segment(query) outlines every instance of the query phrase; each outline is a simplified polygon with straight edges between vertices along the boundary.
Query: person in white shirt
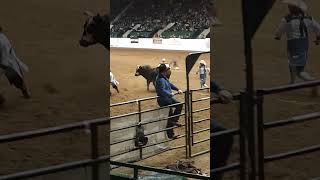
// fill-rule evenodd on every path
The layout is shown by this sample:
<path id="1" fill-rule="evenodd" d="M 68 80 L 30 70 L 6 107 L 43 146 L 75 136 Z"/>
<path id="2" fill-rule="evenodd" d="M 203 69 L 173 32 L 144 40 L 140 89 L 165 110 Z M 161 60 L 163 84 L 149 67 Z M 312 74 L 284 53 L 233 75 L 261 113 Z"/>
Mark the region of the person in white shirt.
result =
<path id="1" fill-rule="evenodd" d="M 24 76 L 24 72 L 28 72 L 28 68 L 17 56 L 13 47 L 11 43 L 4 33 L 3 32 L 1 26 L 0 28 L 0 75 L 5 75 L 7 78 L 10 84 L 21 90 L 22 94 L 24 98 L 29 99 L 31 96 L 26 84 Z M 4 102 L 4 98 L 0 96 L 2 102 Z"/>
<path id="2" fill-rule="evenodd" d="M 119 94 L 119 90 L 118 87 L 119 83 L 115 78 L 112 72 L 110 70 L 110 83 L 115 90 L 116 88 L 116 90 Z"/>
<path id="3" fill-rule="evenodd" d="M 282 2 L 288 4 L 289 14 L 282 18 L 277 30 L 275 34 L 275 39 L 280 40 L 283 34 L 286 34 L 287 40 L 287 49 L 288 59 L 290 74 L 290 84 L 295 83 L 296 76 L 305 81 L 316 80 L 312 77 L 305 71 L 305 67 L 308 59 L 309 41 L 309 31 L 316 33 L 316 40 L 315 42 L 317 46 L 320 41 L 320 26 L 318 22 L 312 17 L 306 14 L 307 6 L 303 0 L 285 0 Z"/>
<path id="4" fill-rule="evenodd" d="M 205 88 L 209 86 L 206 85 L 206 81 L 207 73 L 209 74 L 210 73 L 210 69 L 208 68 L 207 67 L 206 62 L 203 60 L 201 60 L 199 64 L 199 68 L 197 72 L 195 73 L 198 74 L 199 74 L 200 82 L 200 84 L 201 88 Z"/>
<path id="5" fill-rule="evenodd" d="M 178 65 L 177 60 L 172 60 L 169 65 L 170 66 L 172 66 L 174 70 L 179 70 L 179 66 Z"/>

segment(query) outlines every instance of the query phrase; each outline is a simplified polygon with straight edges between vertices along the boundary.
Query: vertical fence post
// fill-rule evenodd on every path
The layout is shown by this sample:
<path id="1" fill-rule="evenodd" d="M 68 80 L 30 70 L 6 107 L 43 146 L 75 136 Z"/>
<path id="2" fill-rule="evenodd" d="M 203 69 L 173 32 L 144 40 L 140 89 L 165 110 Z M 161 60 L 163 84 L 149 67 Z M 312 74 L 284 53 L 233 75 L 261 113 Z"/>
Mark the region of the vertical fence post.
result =
<path id="1" fill-rule="evenodd" d="M 188 157 L 188 120 L 187 109 L 186 111 L 187 107 L 187 94 L 185 91 L 184 102 L 185 102 L 184 104 L 185 106 L 184 111 L 185 117 L 184 115 L 185 119 L 185 127 L 184 125 L 185 129 L 185 154 L 187 159 Z"/>
<path id="2" fill-rule="evenodd" d="M 248 147 L 250 163 L 250 174 L 249 179 L 252 180 L 256 180 L 257 178 L 257 154 L 256 149 L 257 151 L 257 130 L 256 128 L 257 124 L 254 114 L 255 116 L 254 109 L 255 111 L 254 105 L 255 107 L 255 97 L 246 92 L 246 100 L 247 98 L 246 105 L 247 109 L 248 109 L 246 117 L 248 120 L 247 119 L 248 135 Z"/>
<path id="3" fill-rule="evenodd" d="M 250 15 L 248 9 L 248 1 L 246 0 L 242 0 L 242 13 L 243 27 L 244 47 L 245 63 L 246 67 L 245 71 L 246 77 L 246 100 L 247 98 L 246 107 L 246 117 L 249 124 L 248 123 L 249 129 L 248 147 L 250 158 L 250 169 L 251 171 L 250 176 L 250 180 L 255 180 L 257 175 L 256 170 L 256 158 L 257 160 L 255 149 L 256 151 L 256 143 L 255 116 L 254 112 L 255 108 L 254 97 L 255 97 L 254 86 L 254 73 L 253 69 L 252 46 L 252 34 L 251 30 L 252 26 L 248 20 Z"/>
<path id="4" fill-rule="evenodd" d="M 239 142 L 240 148 L 240 180 L 247 180 L 247 139 L 247 124 L 246 119 L 247 121 L 245 110 L 246 112 L 246 100 L 245 93 L 241 92 L 240 101 L 240 109 L 239 113 L 240 121 L 239 120 L 240 134 Z"/>
<path id="5" fill-rule="evenodd" d="M 193 102 L 192 104 L 193 96 L 193 91 L 190 91 L 190 127 L 191 143 L 192 147 L 194 144 L 194 136 L 193 131 L 194 133 L 193 128 Z"/>
<path id="6" fill-rule="evenodd" d="M 258 132 L 258 174 L 259 180 L 264 180 L 264 127 L 263 110 L 263 105 L 264 99 L 263 95 L 260 94 L 258 90 L 257 97 L 257 126 Z"/>
<path id="7" fill-rule="evenodd" d="M 185 102 L 184 105 L 185 109 L 184 107 L 185 127 L 184 125 L 185 129 L 185 156 L 187 160 L 189 157 L 189 143 L 188 145 L 189 141 L 189 128 L 188 117 L 188 113 L 187 115 L 188 111 L 187 110 L 188 106 L 187 99 L 188 101 L 187 92 L 185 92 L 184 101 Z"/>
<path id="8" fill-rule="evenodd" d="M 193 157 L 192 156 L 192 139 L 193 133 L 191 129 L 192 129 L 192 125 L 191 116 L 192 118 L 191 106 L 192 102 L 191 104 L 191 92 L 189 88 L 188 91 L 188 110 L 187 108 L 188 112 L 188 121 L 189 129 L 188 131 L 189 137 L 188 141 L 189 145 L 188 143 L 189 147 L 189 158 Z"/>
<path id="9" fill-rule="evenodd" d="M 186 135 L 187 139 L 186 137 L 187 154 L 187 158 L 190 158 L 191 156 L 191 144 L 190 127 L 190 98 L 189 90 L 188 88 L 185 94 L 185 106 L 186 122 Z"/>
<path id="10" fill-rule="evenodd" d="M 139 170 L 137 166 L 135 166 L 134 169 L 134 178 L 133 176 L 134 180 L 138 180 L 139 178 Z"/>
<path id="11" fill-rule="evenodd" d="M 98 144 L 98 129 L 97 125 L 95 125 L 91 124 L 90 127 L 91 137 L 90 135 L 91 141 L 91 159 L 97 159 L 99 155 Z M 96 163 L 92 165 L 92 180 L 99 180 L 99 164 L 96 164 Z"/>
<path id="12" fill-rule="evenodd" d="M 142 119 L 141 110 L 141 102 L 142 101 L 138 100 L 138 113 L 139 111 L 138 115 L 139 119 L 139 123 L 141 123 Z M 139 148 L 140 160 L 143 159 L 143 154 L 142 150 L 143 150 L 141 146 Z"/>

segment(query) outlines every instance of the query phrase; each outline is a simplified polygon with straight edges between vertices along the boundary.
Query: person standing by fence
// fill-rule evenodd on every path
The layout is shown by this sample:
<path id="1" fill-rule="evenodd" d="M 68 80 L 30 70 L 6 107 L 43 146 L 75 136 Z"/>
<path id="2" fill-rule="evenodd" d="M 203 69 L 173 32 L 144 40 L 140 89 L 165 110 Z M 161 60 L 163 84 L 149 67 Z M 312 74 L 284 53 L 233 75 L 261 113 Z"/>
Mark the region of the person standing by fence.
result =
<path id="1" fill-rule="evenodd" d="M 305 70 L 306 62 L 307 64 L 309 45 L 309 31 L 313 31 L 316 35 L 316 39 L 315 43 L 318 45 L 320 42 L 320 26 L 318 22 L 312 17 L 306 14 L 307 6 L 303 0 L 285 0 L 282 2 L 288 4 L 289 14 L 284 17 L 281 21 L 275 34 L 275 39 L 280 40 L 282 35 L 286 33 L 287 39 L 287 49 L 288 59 L 290 74 L 290 84 L 295 83 L 297 76 L 304 81 L 316 80 L 315 78 L 309 75 Z"/>
<path id="2" fill-rule="evenodd" d="M 227 160 L 231 153 L 231 151 L 233 143 L 233 136 L 228 134 L 224 134 L 226 135 L 222 135 L 215 137 L 210 137 L 210 142 L 211 166 L 210 164 L 211 169 L 215 169 L 226 165 Z M 232 94 L 228 91 L 219 86 L 213 81 L 211 81 L 210 84 L 210 91 L 216 95 L 217 95 L 220 100 L 225 104 L 230 103 L 232 99 Z M 227 130 L 226 128 L 222 126 L 217 122 L 215 118 L 211 118 L 210 123 L 210 134 L 219 132 Z M 215 180 L 221 180 L 223 176 L 223 173 L 215 173 L 210 176 Z"/>
<path id="3" fill-rule="evenodd" d="M 181 114 L 183 106 L 183 105 L 177 103 L 181 103 L 175 99 L 172 90 L 176 90 L 179 94 L 183 93 L 183 92 L 170 82 L 167 78 L 167 72 L 168 68 L 165 64 L 161 64 L 158 68 L 159 68 L 159 73 L 156 79 L 156 90 L 158 98 L 157 99 L 158 105 L 161 107 L 175 104 L 179 104 L 169 108 L 171 109 L 169 111 L 169 116 L 174 116 L 176 117 L 171 117 L 168 119 L 167 128 L 170 128 L 175 126 L 179 126 L 178 122 L 179 118 L 179 116 L 175 116 Z M 167 137 L 171 139 L 175 138 L 173 129 L 168 129 L 167 132 Z M 172 108 L 176 108 L 173 112 Z"/>

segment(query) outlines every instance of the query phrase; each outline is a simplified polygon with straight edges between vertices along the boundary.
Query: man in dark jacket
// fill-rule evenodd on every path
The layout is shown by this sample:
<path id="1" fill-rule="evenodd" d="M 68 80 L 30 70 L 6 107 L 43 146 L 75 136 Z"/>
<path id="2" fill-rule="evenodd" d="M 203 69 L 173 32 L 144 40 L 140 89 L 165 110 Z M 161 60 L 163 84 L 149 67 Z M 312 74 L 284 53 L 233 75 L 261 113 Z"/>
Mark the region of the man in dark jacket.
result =
<path id="1" fill-rule="evenodd" d="M 160 107 L 181 103 L 175 99 L 172 90 L 176 90 L 179 94 L 183 92 L 182 91 L 176 87 L 176 86 L 169 82 L 169 81 L 166 76 L 168 68 L 165 64 L 161 64 L 158 68 L 159 68 L 159 73 L 156 80 L 156 90 L 158 98 L 157 101 Z M 181 112 L 183 107 L 182 103 L 174 106 L 170 107 L 169 116 L 173 116 L 181 114 Z M 178 125 L 179 116 L 175 117 L 173 117 L 168 119 L 167 128 L 169 128 Z M 173 129 L 169 129 L 168 131 L 167 129 L 167 137 L 171 139 L 175 137 Z M 175 108 L 174 113 L 172 109 L 172 108 Z"/>
<path id="2" fill-rule="evenodd" d="M 220 135 L 222 136 L 214 137 L 210 137 L 211 153 L 211 166 L 210 164 L 211 169 L 213 169 L 221 167 L 226 165 L 226 162 L 231 152 L 233 141 L 233 136 L 231 135 Z M 211 81 L 210 85 L 210 89 L 212 93 L 216 94 L 221 101 L 225 104 L 231 102 L 232 98 L 232 94 L 226 90 L 216 84 L 215 82 Z M 210 127 L 210 134 L 214 133 L 227 130 L 227 129 L 222 126 L 213 118 L 211 118 Z M 214 173 L 210 176 L 215 180 L 221 180 L 223 176 L 223 173 Z"/>

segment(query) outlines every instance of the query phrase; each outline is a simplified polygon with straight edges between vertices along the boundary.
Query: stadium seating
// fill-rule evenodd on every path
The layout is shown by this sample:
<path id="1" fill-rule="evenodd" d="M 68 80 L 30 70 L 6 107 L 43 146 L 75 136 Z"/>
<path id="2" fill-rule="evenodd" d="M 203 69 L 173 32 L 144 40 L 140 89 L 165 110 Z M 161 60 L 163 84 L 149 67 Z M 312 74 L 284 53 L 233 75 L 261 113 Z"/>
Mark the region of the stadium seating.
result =
<path id="1" fill-rule="evenodd" d="M 166 27 L 170 22 L 175 24 L 159 35 L 163 38 L 182 38 L 186 39 L 191 38 L 197 38 L 201 33 L 203 31 L 209 27 L 209 21 L 205 7 L 205 0 L 177 0 L 173 1 L 153 0 L 148 1 L 136 0 L 116 22 L 114 22 L 111 31 L 111 37 L 121 38 L 126 33 L 127 37 L 132 38 L 151 38 L 160 30 Z M 133 29 L 139 23 L 140 27 Z M 124 6 L 125 3 L 121 5 Z"/>

